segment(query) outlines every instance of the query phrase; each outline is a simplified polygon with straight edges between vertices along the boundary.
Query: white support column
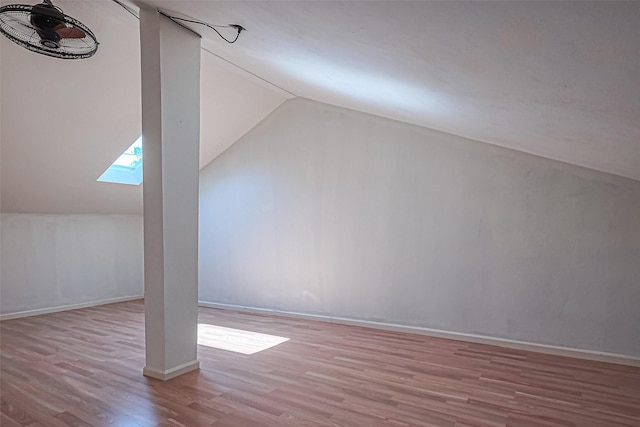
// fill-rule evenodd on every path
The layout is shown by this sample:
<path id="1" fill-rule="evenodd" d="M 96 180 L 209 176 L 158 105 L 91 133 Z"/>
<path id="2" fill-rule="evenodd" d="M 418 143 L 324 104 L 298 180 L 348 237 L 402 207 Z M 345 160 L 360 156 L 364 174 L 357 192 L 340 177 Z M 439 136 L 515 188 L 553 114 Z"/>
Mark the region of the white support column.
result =
<path id="1" fill-rule="evenodd" d="M 144 376 L 165 380 L 199 368 L 197 356 L 198 217 L 199 177 L 200 37 L 162 16 L 154 10 L 140 9 L 142 87 L 142 118 L 144 161 L 143 165 L 145 310 L 146 365 L 143 371 Z"/>

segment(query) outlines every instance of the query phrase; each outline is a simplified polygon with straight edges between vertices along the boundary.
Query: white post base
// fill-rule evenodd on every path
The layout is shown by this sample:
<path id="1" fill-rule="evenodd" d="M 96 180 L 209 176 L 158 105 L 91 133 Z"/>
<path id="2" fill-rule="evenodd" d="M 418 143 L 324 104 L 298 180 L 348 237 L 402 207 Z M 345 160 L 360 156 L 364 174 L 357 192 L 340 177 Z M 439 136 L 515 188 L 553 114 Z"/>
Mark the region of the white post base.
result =
<path id="1" fill-rule="evenodd" d="M 145 367 L 143 370 L 143 374 L 144 376 L 164 381 L 166 381 L 191 371 L 198 370 L 200 366 L 198 359 L 190 362 L 180 365 L 165 371 L 160 371 L 153 368 Z"/>

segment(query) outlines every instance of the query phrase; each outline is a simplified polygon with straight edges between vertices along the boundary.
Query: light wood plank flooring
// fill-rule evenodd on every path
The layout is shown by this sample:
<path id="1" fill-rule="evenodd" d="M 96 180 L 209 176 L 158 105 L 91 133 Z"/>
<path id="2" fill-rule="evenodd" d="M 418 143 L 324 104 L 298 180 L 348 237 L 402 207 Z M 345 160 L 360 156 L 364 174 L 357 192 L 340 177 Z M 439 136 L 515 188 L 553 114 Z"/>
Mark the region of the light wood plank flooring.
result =
<path id="1" fill-rule="evenodd" d="M 250 356 L 199 345 L 200 370 L 164 383 L 141 376 L 144 363 L 143 304 L 137 301 L 0 322 L 1 389 L 0 425 L 4 427 L 21 426 L 252 426 L 640 426 L 640 369 L 408 334 L 318 322 L 200 308 L 200 323 L 287 337 L 291 340 Z"/>

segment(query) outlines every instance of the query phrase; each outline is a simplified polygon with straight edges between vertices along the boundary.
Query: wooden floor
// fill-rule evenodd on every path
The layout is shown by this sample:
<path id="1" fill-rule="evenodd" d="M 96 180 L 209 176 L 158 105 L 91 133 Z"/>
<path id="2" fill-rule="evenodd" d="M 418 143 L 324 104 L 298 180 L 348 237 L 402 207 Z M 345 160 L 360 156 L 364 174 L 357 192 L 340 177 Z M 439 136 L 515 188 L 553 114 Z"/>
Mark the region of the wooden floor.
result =
<path id="1" fill-rule="evenodd" d="M 263 316 L 211 309 L 200 309 L 200 323 L 283 336 L 291 340 L 250 356 L 199 345 L 201 369 L 165 383 L 143 377 L 143 303 L 130 302 L 0 322 L 1 380 L 1 426 L 232 426 L 631 426 L 640 427 L 640 369 L 414 335 L 272 316 Z"/>

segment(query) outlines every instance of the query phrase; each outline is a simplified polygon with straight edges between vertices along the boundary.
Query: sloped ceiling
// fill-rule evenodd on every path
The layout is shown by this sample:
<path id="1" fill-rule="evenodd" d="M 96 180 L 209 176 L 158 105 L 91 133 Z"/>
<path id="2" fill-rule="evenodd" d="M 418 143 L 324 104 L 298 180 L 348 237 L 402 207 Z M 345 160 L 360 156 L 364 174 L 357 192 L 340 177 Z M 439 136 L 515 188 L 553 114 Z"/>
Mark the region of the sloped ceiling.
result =
<path id="1" fill-rule="evenodd" d="M 210 29 L 194 27 L 203 37 L 202 83 L 202 162 L 207 163 L 288 97 L 299 96 L 440 130 L 574 164 L 640 180 L 640 2 L 342 2 L 310 1 L 306 2 L 149 0 L 134 2 L 218 24 L 239 23 L 248 29 L 236 44 L 226 44 Z M 55 4 L 93 28 L 101 42 L 99 53 L 87 61 L 63 61 L 34 54 L 1 38 L 1 210 L 23 212 L 140 212 L 141 188 L 94 182 L 102 172 L 140 133 L 139 42 L 137 20 L 110 0 L 59 0 Z"/>
<path id="2" fill-rule="evenodd" d="M 269 85 L 247 73 L 240 71 L 232 65 L 209 53 L 204 51 L 201 58 L 201 131 L 200 168 L 204 167 L 268 115 L 290 95 Z"/>
<path id="3" fill-rule="evenodd" d="M 197 28 L 205 36 L 204 45 L 223 57 L 301 97 L 363 111 L 567 162 L 640 180 L 640 6 L 640 2 L 444 1 L 302 1 L 294 2 L 254 1 L 169 1 L 149 0 L 144 3 L 214 23 L 239 23 L 248 29 L 238 44 L 226 45 L 207 29 Z"/>

